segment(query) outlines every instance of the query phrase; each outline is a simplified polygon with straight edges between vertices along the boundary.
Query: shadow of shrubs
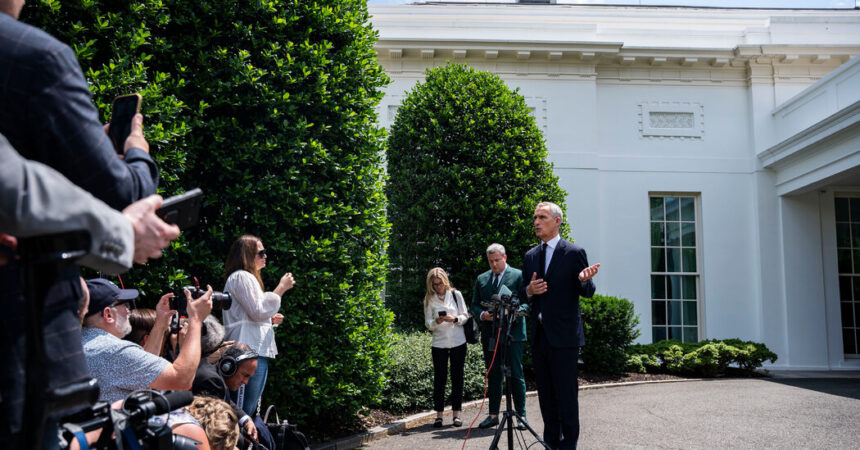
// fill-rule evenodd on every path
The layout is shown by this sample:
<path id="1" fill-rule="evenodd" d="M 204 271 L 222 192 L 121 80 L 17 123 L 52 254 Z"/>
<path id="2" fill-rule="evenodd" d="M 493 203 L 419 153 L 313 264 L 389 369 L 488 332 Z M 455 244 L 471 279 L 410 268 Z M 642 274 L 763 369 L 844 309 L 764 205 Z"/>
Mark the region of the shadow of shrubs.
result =
<path id="1" fill-rule="evenodd" d="M 715 340 L 717 339 L 685 344 L 675 340 L 665 340 L 652 344 L 634 345 L 629 348 L 626 371 L 642 373 L 666 373 L 712 377 L 724 375 L 729 368 L 735 368 L 742 373 L 750 375 L 766 361 L 773 363 L 777 360 L 777 355 L 768 349 L 764 344 L 737 339 Z"/>
<path id="2" fill-rule="evenodd" d="M 432 336 L 425 332 L 406 332 L 404 333 L 394 333 L 390 350 L 391 361 L 386 372 L 386 381 L 380 405 L 382 409 L 397 414 L 433 408 L 433 367 L 431 355 L 431 346 Z M 467 344 L 467 353 L 464 376 L 464 401 L 474 400 L 483 397 L 484 364 L 480 345 Z M 446 388 L 446 406 L 450 406 L 449 399 L 451 390 L 450 375 Z"/>

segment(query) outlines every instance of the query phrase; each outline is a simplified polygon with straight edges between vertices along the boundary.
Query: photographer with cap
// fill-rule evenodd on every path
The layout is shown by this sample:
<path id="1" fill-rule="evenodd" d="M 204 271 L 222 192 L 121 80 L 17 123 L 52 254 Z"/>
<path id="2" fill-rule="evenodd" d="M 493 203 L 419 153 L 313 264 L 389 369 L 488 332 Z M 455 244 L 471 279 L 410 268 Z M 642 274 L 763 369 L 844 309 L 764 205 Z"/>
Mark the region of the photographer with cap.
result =
<path id="1" fill-rule="evenodd" d="M 202 322 L 212 309 L 211 287 L 207 286 L 207 292 L 194 300 L 186 289 L 185 294 L 188 300 L 188 333 L 182 353 L 172 363 L 160 357 L 147 352 L 140 345 L 121 339 L 131 331 L 128 316 L 138 295 L 137 289 L 121 289 L 106 279 L 97 278 L 86 281 L 90 296 L 89 308 L 83 323 L 82 338 L 84 354 L 91 375 L 97 379 L 101 388 L 98 400 L 112 402 L 124 398 L 133 391 L 146 388 L 168 390 L 190 390 L 201 356 L 200 337 Z"/>
<path id="2" fill-rule="evenodd" d="M 245 384 L 256 369 L 256 359 L 258 355 L 250 350 L 242 350 L 242 354 L 237 358 L 229 355 L 224 358 L 224 353 L 233 347 L 233 341 L 224 341 L 224 328 L 214 316 L 210 315 L 204 321 L 203 326 L 204 332 L 201 341 L 202 356 L 191 389 L 192 393 L 196 396 L 208 396 L 227 402 L 234 411 L 239 419 L 239 424 L 247 434 L 257 439 L 257 429 L 252 419 L 230 397 L 230 390 L 238 390 L 238 386 Z M 244 365 L 246 370 L 242 371 L 246 376 L 240 375 L 239 367 Z M 230 380 L 229 386 L 226 379 Z"/>

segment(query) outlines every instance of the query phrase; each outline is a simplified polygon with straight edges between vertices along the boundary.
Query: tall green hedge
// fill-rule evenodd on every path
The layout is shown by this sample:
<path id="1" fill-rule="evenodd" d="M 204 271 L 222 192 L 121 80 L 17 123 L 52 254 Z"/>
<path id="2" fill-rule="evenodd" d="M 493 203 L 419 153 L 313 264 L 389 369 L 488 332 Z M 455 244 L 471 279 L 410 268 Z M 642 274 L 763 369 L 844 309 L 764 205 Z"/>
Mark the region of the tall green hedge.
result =
<path id="1" fill-rule="evenodd" d="M 580 298 L 580 304 L 586 345 L 580 348 L 580 352 L 587 371 L 594 373 L 621 374 L 626 370 L 628 357 L 628 349 L 640 334 L 638 328 L 639 320 L 635 312 L 633 304 L 627 299 L 596 294 L 591 298 Z"/>
<path id="2" fill-rule="evenodd" d="M 260 236 L 271 254 L 263 278 L 270 289 L 284 271 L 292 271 L 298 284 L 283 299 L 284 324 L 276 330 L 280 354 L 271 370 L 263 401 L 278 404 L 281 416 L 309 427 L 325 427 L 378 400 L 388 356 L 388 335 L 392 318 L 380 299 L 387 269 L 385 250 L 389 227 L 385 218 L 382 160 L 385 133 L 376 125 L 375 107 L 388 80 L 376 60 L 375 39 L 364 0 L 273 1 L 187 0 L 98 1 L 94 0 L 32 0 L 20 19 L 42 28 L 75 48 L 103 118 L 107 122 L 110 100 L 117 94 L 137 91 L 142 93 L 145 133 L 162 173 L 161 193 L 168 195 L 199 186 L 205 193 L 200 225 L 187 231 L 162 260 L 131 270 L 125 282 L 141 289 L 152 302 L 161 291 L 175 290 L 192 275 L 220 290 L 224 283 L 223 263 L 230 243 L 244 232 Z"/>
<path id="3" fill-rule="evenodd" d="M 522 96 L 507 86 L 498 76 L 458 63 L 426 71 L 426 79 L 410 91 L 399 108 L 390 132 L 388 151 L 388 215 L 392 225 L 389 253 L 391 272 L 387 289 L 387 300 L 400 328 L 422 328 L 426 272 L 438 265 L 449 272 L 453 283 L 469 300 L 476 275 L 488 269 L 484 250 L 496 241 L 506 246 L 509 264 L 519 268 L 525 251 L 536 243 L 532 222 L 534 207 L 541 201 L 552 201 L 564 208 L 565 194 L 546 159 L 547 153 L 543 137 Z"/>

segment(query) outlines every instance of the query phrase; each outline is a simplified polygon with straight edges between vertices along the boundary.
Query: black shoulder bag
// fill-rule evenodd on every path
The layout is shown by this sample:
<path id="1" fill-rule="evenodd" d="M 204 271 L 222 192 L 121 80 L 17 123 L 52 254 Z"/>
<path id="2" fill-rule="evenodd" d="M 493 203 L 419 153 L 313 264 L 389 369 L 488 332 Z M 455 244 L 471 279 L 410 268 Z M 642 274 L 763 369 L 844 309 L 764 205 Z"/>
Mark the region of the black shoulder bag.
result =
<path id="1" fill-rule="evenodd" d="M 468 314 L 468 319 L 464 322 L 462 327 L 464 332 L 467 343 L 471 344 L 475 344 L 479 342 L 480 338 L 480 331 L 477 322 L 473 320 L 472 314 Z M 459 302 L 457 296 L 458 293 L 462 299 L 462 295 L 457 291 L 455 290 L 451 293 L 454 298 L 455 305 L 459 313 Z"/>

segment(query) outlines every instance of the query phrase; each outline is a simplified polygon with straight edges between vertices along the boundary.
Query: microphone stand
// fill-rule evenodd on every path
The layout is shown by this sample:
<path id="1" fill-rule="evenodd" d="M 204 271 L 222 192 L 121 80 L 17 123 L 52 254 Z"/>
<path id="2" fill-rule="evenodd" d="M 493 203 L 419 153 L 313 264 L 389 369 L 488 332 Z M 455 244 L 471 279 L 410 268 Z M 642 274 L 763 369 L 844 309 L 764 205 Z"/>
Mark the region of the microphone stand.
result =
<path id="1" fill-rule="evenodd" d="M 495 432 L 493 440 L 490 445 L 490 450 L 497 450 L 499 441 L 506 426 L 507 428 L 507 438 L 508 450 L 513 450 L 513 439 L 514 417 L 516 417 L 521 424 L 525 425 L 527 431 L 546 449 L 550 450 L 550 448 L 538 435 L 535 431 L 512 406 L 511 378 L 512 374 L 509 361 L 510 355 L 510 347 L 511 339 L 510 332 L 513 322 L 521 314 L 515 311 L 506 311 L 507 307 L 513 307 L 510 301 L 510 296 L 503 296 L 498 309 L 499 313 L 499 321 L 501 328 L 501 334 L 503 340 L 501 348 L 501 358 L 502 364 L 501 368 L 505 383 L 506 409 L 503 413 L 498 427 Z M 504 300 L 508 300 L 506 304 Z"/>

